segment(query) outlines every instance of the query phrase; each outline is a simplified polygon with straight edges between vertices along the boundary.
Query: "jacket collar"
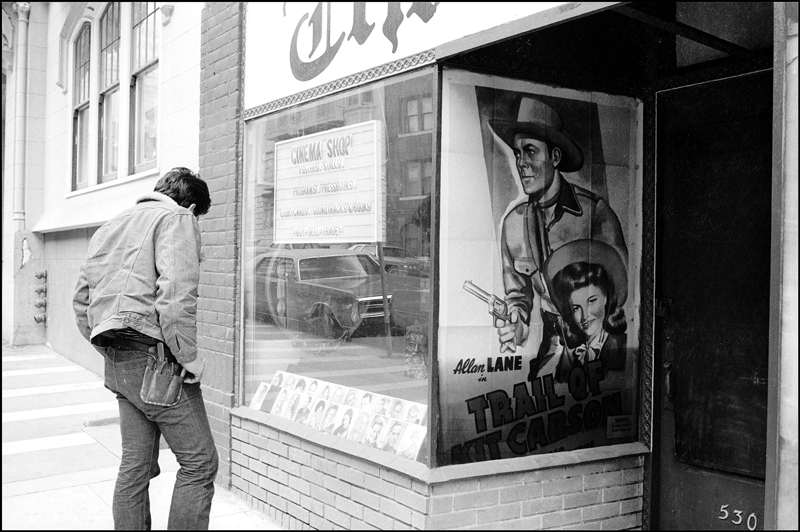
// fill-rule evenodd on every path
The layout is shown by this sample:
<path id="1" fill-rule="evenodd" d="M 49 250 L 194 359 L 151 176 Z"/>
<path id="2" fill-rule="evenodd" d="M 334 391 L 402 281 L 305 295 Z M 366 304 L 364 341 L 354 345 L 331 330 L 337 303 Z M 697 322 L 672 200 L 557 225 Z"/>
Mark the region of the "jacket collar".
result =
<path id="1" fill-rule="evenodd" d="M 158 192 L 152 192 L 146 193 L 138 198 L 136 202 L 137 204 L 150 201 L 159 201 L 168 203 L 176 206 L 178 205 L 173 199 L 168 196 Z"/>
<path id="2" fill-rule="evenodd" d="M 558 175 L 561 181 L 561 188 L 557 205 L 556 217 L 560 218 L 561 211 L 567 212 L 576 216 L 581 216 L 583 212 L 580 204 L 575 193 L 573 185 L 566 180 L 562 175 Z"/>
<path id="3" fill-rule="evenodd" d="M 559 173 L 558 178 L 560 181 L 560 190 L 555 205 L 554 217 L 551 225 L 559 220 L 565 211 L 576 216 L 580 216 L 584 213 L 575 193 L 573 185 L 569 182 Z M 537 204 L 531 200 L 528 200 L 535 205 Z"/>

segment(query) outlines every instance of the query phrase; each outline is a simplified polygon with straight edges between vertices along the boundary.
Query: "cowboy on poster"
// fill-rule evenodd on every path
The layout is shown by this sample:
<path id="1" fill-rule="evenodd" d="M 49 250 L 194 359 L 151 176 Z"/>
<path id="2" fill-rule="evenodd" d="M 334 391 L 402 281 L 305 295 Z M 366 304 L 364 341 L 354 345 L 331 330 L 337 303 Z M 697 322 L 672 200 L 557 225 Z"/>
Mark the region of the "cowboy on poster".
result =
<path id="1" fill-rule="evenodd" d="M 482 75 L 450 71 L 445 74 L 442 108 L 442 175 L 440 357 L 441 436 L 438 452 L 443 463 L 462 463 L 579 449 L 634 441 L 637 436 L 639 355 L 638 342 L 638 280 L 640 257 L 640 107 L 634 98 L 583 92 Z"/>

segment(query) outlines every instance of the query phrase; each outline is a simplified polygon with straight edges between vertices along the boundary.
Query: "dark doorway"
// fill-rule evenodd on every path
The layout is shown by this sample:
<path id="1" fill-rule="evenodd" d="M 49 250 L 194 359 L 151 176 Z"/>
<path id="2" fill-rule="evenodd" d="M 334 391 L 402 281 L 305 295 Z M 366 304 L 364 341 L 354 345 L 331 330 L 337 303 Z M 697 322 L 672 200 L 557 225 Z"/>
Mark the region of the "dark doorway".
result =
<path id="1" fill-rule="evenodd" d="M 654 471 L 658 496 L 654 498 L 655 529 L 762 529 L 766 446 L 770 257 L 772 71 L 765 71 L 657 93 L 656 319 L 656 363 L 661 374 L 659 424 L 655 437 Z"/>

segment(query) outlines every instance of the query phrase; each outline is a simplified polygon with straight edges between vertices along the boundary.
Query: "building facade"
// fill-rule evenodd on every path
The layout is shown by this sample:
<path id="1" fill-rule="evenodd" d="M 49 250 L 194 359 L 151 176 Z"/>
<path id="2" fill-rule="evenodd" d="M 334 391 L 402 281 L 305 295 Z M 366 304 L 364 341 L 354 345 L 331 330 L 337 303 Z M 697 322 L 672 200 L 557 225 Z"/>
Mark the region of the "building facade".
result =
<path id="1" fill-rule="evenodd" d="M 70 302 L 79 266 L 94 230 L 175 166 L 196 167 L 209 184 L 213 207 L 201 220 L 204 254 L 198 312 L 198 346 L 207 362 L 206 404 L 220 457 L 218 481 L 289 528 L 796 528 L 797 442 L 797 130 L 797 4 L 616 3 L 522 4 L 493 8 L 489 4 L 331 3 L 4 3 L 3 338 L 15 344 L 43 343 L 99 374 L 102 363 L 76 330 Z"/>

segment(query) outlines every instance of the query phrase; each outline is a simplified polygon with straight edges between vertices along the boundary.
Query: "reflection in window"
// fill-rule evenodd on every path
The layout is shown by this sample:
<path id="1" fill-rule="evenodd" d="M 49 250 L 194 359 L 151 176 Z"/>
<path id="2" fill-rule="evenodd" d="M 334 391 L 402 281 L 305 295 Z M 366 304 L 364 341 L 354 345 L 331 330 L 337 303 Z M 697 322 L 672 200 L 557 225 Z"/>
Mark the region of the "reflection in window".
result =
<path id="1" fill-rule="evenodd" d="M 300 423 L 331 429 L 331 434 L 362 444 L 368 443 L 389 453 L 427 463 L 428 375 L 431 358 L 428 341 L 431 331 L 430 263 L 413 255 L 430 247 L 429 232 L 418 229 L 412 237 L 404 228 L 417 219 L 431 188 L 435 135 L 405 136 L 401 133 L 433 130 L 434 118 L 432 105 L 433 69 L 427 69 L 326 97 L 249 121 L 245 133 L 245 211 L 243 223 L 243 264 L 245 404 Z M 375 243 L 332 241 L 312 237 L 289 242 L 274 242 L 274 217 L 281 214 L 275 196 L 284 189 L 272 173 L 285 171 L 288 163 L 274 143 L 316 134 L 313 141 L 335 139 L 339 128 L 364 124 L 376 121 L 382 143 L 380 171 L 390 193 L 379 196 L 387 230 L 384 245 L 385 271 L 380 270 Z M 326 208 L 351 204 L 346 189 L 333 193 L 307 187 L 361 178 L 355 168 L 368 167 L 375 154 L 359 152 L 354 141 L 354 152 L 337 156 L 349 173 L 316 172 L 316 164 L 328 163 L 327 157 L 305 162 L 305 173 L 297 176 L 298 205 L 310 208 L 299 217 L 319 216 L 319 226 L 336 225 Z M 306 383 L 304 391 L 286 390 L 289 380 Z M 368 184 L 360 180 L 355 190 L 368 189 Z M 388 306 L 388 334 L 385 319 Z"/>
<path id="2" fill-rule="evenodd" d="M 361 256 L 347 255 L 342 256 L 322 257 L 303 259 L 299 262 L 300 271 L 300 280 L 323 279 L 328 279 L 350 277 L 362 277 L 372 275 L 380 275 L 379 266 L 370 259 Z"/>
<path id="3" fill-rule="evenodd" d="M 402 196 L 420 196 L 430 194 L 432 175 L 432 161 L 429 159 L 421 161 L 419 160 L 406 162 L 405 169 L 406 178 L 403 184 Z"/>
<path id="4" fill-rule="evenodd" d="M 414 133 L 433 129 L 433 120 L 432 97 L 428 95 L 426 96 L 410 98 L 405 101 L 405 109 L 404 126 L 403 131 L 406 133 Z"/>

